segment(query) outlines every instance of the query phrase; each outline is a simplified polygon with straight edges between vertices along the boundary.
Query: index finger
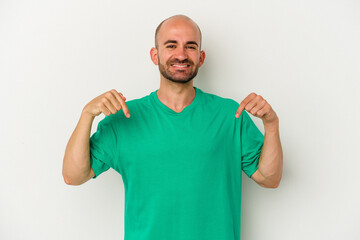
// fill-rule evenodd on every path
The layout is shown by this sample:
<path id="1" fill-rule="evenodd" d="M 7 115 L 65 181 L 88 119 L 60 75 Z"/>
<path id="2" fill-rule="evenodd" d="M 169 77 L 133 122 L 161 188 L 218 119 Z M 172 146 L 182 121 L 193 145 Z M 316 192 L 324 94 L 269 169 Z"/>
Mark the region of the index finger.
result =
<path id="1" fill-rule="evenodd" d="M 118 92 L 115 90 L 111 91 L 113 92 L 116 98 L 120 103 L 124 113 L 127 118 L 130 118 L 130 113 L 128 108 L 123 98 L 122 97 L 122 93 Z"/>
<path id="2" fill-rule="evenodd" d="M 241 114 L 243 110 L 244 110 L 246 105 L 254 98 L 256 97 L 256 94 L 254 93 L 252 93 L 248 95 L 240 104 L 235 116 L 237 119 Z"/>

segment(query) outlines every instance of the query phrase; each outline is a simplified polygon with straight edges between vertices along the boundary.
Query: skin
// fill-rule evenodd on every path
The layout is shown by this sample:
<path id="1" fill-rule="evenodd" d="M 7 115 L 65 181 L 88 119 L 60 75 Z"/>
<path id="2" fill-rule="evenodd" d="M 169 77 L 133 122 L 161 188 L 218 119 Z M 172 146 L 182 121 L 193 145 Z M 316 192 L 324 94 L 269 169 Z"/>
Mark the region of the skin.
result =
<path id="1" fill-rule="evenodd" d="M 261 96 L 255 93 L 251 93 L 241 102 L 235 116 L 237 118 L 239 117 L 244 109 L 254 116 L 262 119 L 265 131 L 264 140 L 264 145 L 263 145 L 259 160 L 259 166 L 256 172 L 250 177 L 262 187 L 273 188 L 277 188 L 279 185 L 282 177 L 283 161 L 283 155 L 279 131 L 279 119 L 269 103 Z"/>
<path id="2" fill-rule="evenodd" d="M 96 175 L 90 165 L 90 148 L 89 144 L 92 124 L 95 117 L 102 113 L 107 116 L 114 114 L 122 108 L 126 117 L 130 119 L 130 113 L 125 102 L 126 98 L 122 94 L 114 89 L 104 93 L 90 101 L 83 109 L 78 123 L 67 144 L 63 161 L 63 166 L 62 173 L 65 183 L 69 185 L 80 185 L 86 182 Z"/>
<path id="3" fill-rule="evenodd" d="M 153 47 L 150 51 L 151 59 L 155 65 L 158 65 L 160 72 L 162 72 L 162 69 L 168 73 L 172 79 L 161 73 L 160 77 L 160 87 L 157 92 L 157 95 L 160 101 L 176 112 L 181 112 L 186 106 L 190 105 L 195 97 L 195 90 L 193 87 L 193 80 L 188 80 L 192 73 L 197 71 L 203 64 L 205 59 L 205 52 L 200 50 L 201 42 L 201 35 L 197 26 L 193 21 L 186 17 L 181 15 L 180 15 L 167 19 L 162 25 L 157 36 L 157 47 Z"/>
<path id="4" fill-rule="evenodd" d="M 192 20 L 185 16 L 181 15 L 176 15 L 164 21 L 156 37 L 156 47 L 151 48 L 150 53 L 151 59 L 155 65 L 159 66 L 160 76 L 160 87 L 157 92 L 158 99 L 175 112 L 180 112 L 187 106 L 191 104 L 195 97 L 195 90 L 193 87 L 193 80 L 199 68 L 203 65 L 205 58 L 205 52 L 201 50 L 201 34 L 197 26 Z M 95 176 L 94 172 L 90 165 L 90 155 L 89 144 L 91 128 L 94 118 L 102 113 L 106 115 L 114 114 L 122 108 L 126 117 L 130 119 L 130 113 L 125 102 L 126 98 L 119 92 L 113 89 L 95 98 L 86 105 L 83 110 L 79 121 L 67 145 L 63 162 L 63 173 L 64 181 L 70 185 L 78 185 L 82 184 Z M 261 96 L 251 92 L 241 103 L 234 116 L 238 118 L 244 109 L 256 117 L 262 119 L 265 130 L 265 138 L 259 161 L 259 169 L 250 177 L 262 187 L 271 188 L 275 188 L 279 186 L 282 175 L 283 161 L 283 156 L 279 133 L 279 119 L 269 103 Z"/>

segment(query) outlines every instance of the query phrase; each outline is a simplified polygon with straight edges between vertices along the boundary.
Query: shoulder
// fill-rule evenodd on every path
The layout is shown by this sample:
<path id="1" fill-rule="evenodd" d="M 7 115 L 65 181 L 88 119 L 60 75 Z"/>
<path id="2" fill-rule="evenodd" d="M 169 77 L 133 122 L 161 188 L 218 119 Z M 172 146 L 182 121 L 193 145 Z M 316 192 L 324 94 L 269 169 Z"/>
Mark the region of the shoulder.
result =
<path id="1" fill-rule="evenodd" d="M 149 93 L 148 95 L 138 98 L 127 101 L 126 100 L 126 104 L 130 109 L 130 107 L 133 108 L 149 107 L 150 95 Z"/>
<path id="2" fill-rule="evenodd" d="M 235 112 L 239 105 L 240 105 L 236 100 L 226 97 L 221 96 L 213 93 L 203 92 L 205 91 L 200 90 L 203 96 L 204 103 L 207 105 L 210 105 L 223 108 L 223 110 L 229 110 L 233 111 L 235 107 Z"/>
<path id="3" fill-rule="evenodd" d="M 142 97 L 126 101 L 126 105 L 128 108 L 131 116 L 130 118 L 139 113 L 139 112 L 143 112 L 149 109 L 151 109 L 149 101 L 150 101 L 149 95 L 147 95 Z M 125 115 L 123 111 L 123 109 L 121 109 L 115 113 L 105 117 L 101 122 L 102 124 L 106 125 L 110 125 L 117 124 L 120 122 L 126 122 L 129 120 Z"/>

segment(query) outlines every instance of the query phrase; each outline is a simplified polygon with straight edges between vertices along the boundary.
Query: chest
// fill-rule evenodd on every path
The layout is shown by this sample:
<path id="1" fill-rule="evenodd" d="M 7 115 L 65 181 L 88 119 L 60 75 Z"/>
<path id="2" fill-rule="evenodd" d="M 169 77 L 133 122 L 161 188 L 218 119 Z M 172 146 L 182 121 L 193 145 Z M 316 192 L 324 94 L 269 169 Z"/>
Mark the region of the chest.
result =
<path id="1" fill-rule="evenodd" d="M 188 184 L 188 187 L 194 187 L 194 183 L 203 181 L 206 178 L 212 178 L 216 175 L 223 174 L 230 165 L 233 160 L 234 147 L 234 126 L 233 122 L 225 117 L 220 118 L 214 115 L 206 116 L 204 115 L 185 118 L 165 118 L 157 115 L 155 116 L 149 116 L 136 124 L 126 126 L 119 140 L 118 161 L 119 167 L 124 174 L 126 179 L 129 183 L 136 183 L 138 187 L 142 186 L 144 188 L 149 184 L 163 188 L 166 181 L 170 186 L 184 185 Z"/>

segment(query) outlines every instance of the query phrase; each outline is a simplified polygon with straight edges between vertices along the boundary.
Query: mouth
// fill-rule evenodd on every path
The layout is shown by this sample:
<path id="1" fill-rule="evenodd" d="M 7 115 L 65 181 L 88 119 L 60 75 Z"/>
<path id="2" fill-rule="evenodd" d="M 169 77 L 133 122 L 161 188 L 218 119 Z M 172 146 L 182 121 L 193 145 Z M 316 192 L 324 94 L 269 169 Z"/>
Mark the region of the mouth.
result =
<path id="1" fill-rule="evenodd" d="M 190 64 L 180 64 L 176 63 L 178 64 L 171 64 L 171 68 L 172 67 L 176 69 L 186 69 L 190 67 Z"/>

